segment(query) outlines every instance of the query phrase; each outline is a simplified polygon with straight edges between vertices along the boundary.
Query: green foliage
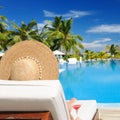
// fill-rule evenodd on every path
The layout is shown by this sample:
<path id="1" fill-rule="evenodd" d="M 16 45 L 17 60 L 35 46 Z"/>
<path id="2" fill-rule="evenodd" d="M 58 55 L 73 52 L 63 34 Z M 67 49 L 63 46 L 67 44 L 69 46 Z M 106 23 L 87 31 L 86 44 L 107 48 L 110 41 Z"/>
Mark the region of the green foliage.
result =
<path id="1" fill-rule="evenodd" d="M 66 56 L 68 56 L 69 52 L 72 51 L 76 53 L 77 54 L 79 53 L 80 49 L 83 49 L 84 48 L 80 42 L 80 41 L 84 39 L 79 35 L 75 35 L 71 34 L 71 29 L 73 20 L 71 18 L 67 20 L 63 20 L 61 16 L 59 17 L 55 17 L 53 22 L 52 22 L 46 26 L 45 36 L 43 36 L 47 39 L 44 39 L 44 43 L 49 46 L 51 50 L 61 49 L 62 50 L 65 52 Z"/>
<path id="2" fill-rule="evenodd" d="M 0 31 L 1 33 L 6 32 L 7 28 L 8 28 L 8 24 L 7 21 L 8 21 L 6 17 L 4 16 L 0 16 Z"/>
<path id="3" fill-rule="evenodd" d="M 37 24 L 35 20 L 31 20 L 30 23 L 26 24 L 23 22 L 22 21 L 21 26 L 16 25 L 18 24 L 12 23 L 14 30 L 15 28 L 14 35 L 20 36 L 21 41 L 33 39 L 36 38 L 34 39 L 39 39 L 41 38 L 37 36 L 38 31 L 37 26 Z"/>
<path id="4" fill-rule="evenodd" d="M 48 21 L 48 22 L 43 28 L 39 30 L 38 27 L 37 23 L 35 20 L 31 20 L 28 24 L 26 24 L 23 22 L 22 21 L 20 26 L 17 24 L 13 22 L 10 22 L 11 24 L 10 24 L 9 25 L 9 20 L 4 16 L 0 16 L 0 50 L 2 50 L 6 51 L 8 48 L 16 43 L 21 41 L 34 39 L 38 41 L 42 42 L 47 45 L 50 49 L 54 51 L 59 49 L 65 52 L 64 59 L 66 59 L 66 60 L 70 57 L 76 57 L 79 61 L 80 54 L 81 49 L 84 49 L 84 47 L 81 43 L 82 39 L 83 40 L 82 36 L 76 34 L 72 34 L 71 30 L 72 26 L 73 20 L 72 18 L 66 20 L 62 18 L 62 16 L 54 18 L 54 21 Z M 96 59 L 106 59 L 111 57 L 112 58 L 120 58 L 120 46 L 112 44 L 111 46 L 107 45 L 104 51 L 98 52 L 93 51 L 89 50 L 85 50 L 84 54 L 83 52 L 84 59 L 89 60 Z M 12 24 L 13 30 L 7 29 L 10 27 L 8 26 Z"/>

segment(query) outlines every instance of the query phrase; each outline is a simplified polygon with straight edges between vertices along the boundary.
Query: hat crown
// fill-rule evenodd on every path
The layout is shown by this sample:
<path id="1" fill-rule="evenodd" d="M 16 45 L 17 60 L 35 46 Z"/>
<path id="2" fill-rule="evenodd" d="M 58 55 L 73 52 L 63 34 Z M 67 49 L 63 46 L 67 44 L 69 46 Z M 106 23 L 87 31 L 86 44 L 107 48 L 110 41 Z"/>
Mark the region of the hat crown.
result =
<path id="1" fill-rule="evenodd" d="M 27 57 L 18 58 L 12 65 L 11 67 L 10 80 L 37 80 L 42 79 L 42 71 L 39 61 L 37 59 L 30 57 L 27 56 Z"/>

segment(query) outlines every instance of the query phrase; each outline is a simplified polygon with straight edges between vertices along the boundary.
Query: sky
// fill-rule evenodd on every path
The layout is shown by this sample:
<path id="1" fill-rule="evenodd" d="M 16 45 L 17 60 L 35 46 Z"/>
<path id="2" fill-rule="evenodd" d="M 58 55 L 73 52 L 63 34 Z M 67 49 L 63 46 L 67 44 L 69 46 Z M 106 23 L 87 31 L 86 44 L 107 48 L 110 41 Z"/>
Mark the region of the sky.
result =
<path id="1" fill-rule="evenodd" d="M 13 21 L 19 25 L 20 25 L 23 20 L 26 24 L 33 20 L 33 19 L 37 21 L 39 27 L 42 27 L 46 22 L 46 20 L 51 20 L 53 21 L 55 16 L 63 16 L 64 19 L 67 19 L 72 18 L 73 20 L 72 28 L 71 30 L 73 34 L 77 34 L 82 36 L 84 38 L 83 39 L 82 43 L 86 49 L 94 50 L 99 51 L 103 49 L 106 45 L 112 45 L 110 44 L 120 45 L 120 0 L 0 0 L 0 6 L 4 6 L 0 10 L 0 15 L 2 15 L 6 16 L 9 20 Z"/>

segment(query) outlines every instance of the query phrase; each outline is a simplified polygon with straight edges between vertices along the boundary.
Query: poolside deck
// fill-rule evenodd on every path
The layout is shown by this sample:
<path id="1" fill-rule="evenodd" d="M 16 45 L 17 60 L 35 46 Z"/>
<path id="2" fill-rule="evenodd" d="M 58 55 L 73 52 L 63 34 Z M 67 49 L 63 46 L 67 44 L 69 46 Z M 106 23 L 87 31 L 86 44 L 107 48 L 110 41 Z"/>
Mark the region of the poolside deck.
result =
<path id="1" fill-rule="evenodd" d="M 99 107 L 99 110 L 100 120 L 120 120 L 120 107 Z"/>

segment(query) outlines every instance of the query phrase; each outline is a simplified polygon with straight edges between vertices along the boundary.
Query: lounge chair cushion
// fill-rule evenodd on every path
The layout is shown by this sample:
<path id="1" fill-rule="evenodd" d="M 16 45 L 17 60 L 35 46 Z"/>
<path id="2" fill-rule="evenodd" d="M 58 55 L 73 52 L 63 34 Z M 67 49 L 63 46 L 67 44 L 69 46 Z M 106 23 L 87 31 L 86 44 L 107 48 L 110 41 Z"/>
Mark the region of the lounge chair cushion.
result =
<path id="1" fill-rule="evenodd" d="M 0 80 L 0 111 L 50 111 L 54 120 L 69 120 L 69 115 L 64 96 L 62 88 L 60 83 L 59 80 L 46 80 L 37 81 L 39 80 L 29 81 L 14 81 Z"/>

